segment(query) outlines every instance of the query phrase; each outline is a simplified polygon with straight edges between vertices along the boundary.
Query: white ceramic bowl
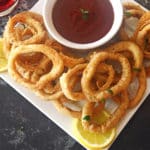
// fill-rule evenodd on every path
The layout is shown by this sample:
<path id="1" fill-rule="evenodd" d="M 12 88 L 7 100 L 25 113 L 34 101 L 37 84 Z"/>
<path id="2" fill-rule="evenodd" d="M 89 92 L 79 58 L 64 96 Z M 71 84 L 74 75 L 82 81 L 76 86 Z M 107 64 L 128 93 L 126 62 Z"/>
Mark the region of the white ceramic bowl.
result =
<path id="1" fill-rule="evenodd" d="M 114 13 L 114 20 L 111 28 L 107 34 L 105 36 L 94 42 L 88 43 L 83 43 L 83 44 L 72 42 L 66 39 L 58 33 L 54 26 L 52 18 L 52 13 L 54 5 L 57 0 L 44 0 L 44 4 L 43 13 L 44 21 L 47 29 L 50 35 L 51 36 L 60 43 L 68 47 L 81 50 L 92 49 L 100 46 L 105 44 L 106 43 L 110 40 L 111 40 L 114 35 L 116 34 L 120 27 L 123 19 L 123 7 L 121 1 L 122 0 L 109 0 L 112 5 Z"/>

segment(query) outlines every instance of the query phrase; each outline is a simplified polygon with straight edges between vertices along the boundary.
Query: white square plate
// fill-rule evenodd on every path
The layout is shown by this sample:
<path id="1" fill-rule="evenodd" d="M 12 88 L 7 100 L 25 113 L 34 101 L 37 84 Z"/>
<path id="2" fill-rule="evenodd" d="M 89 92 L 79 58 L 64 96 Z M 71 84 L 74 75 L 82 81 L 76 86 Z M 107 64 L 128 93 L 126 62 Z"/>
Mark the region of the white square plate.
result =
<path id="1" fill-rule="evenodd" d="M 75 138 L 72 132 L 72 118 L 61 113 L 57 111 L 50 101 L 48 102 L 43 100 L 38 97 L 30 90 L 15 82 L 8 74 L 9 73 L 2 73 L 1 75 L 0 73 L 0 77 L 16 90 L 19 93 L 23 96 L 31 103 L 50 119 L 67 133 L 73 138 L 77 141 L 79 140 Z M 147 88 L 147 89 L 143 98 L 139 105 L 135 108 L 131 110 L 128 111 L 126 115 L 122 120 L 118 126 L 117 128 L 117 132 L 116 139 L 120 133 L 138 109 L 144 101 L 150 92 L 150 88 Z M 43 0 L 39 0 L 34 6 L 31 10 L 32 11 L 42 14 Z M 137 4 L 135 1 L 131 0 L 122 0 L 122 2 L 133 2 Z M 147 87 L 150 87 L 150 79 L 147 79 Z M 106 150 L 110 147 L 110 146 L 105 149 Z"/>

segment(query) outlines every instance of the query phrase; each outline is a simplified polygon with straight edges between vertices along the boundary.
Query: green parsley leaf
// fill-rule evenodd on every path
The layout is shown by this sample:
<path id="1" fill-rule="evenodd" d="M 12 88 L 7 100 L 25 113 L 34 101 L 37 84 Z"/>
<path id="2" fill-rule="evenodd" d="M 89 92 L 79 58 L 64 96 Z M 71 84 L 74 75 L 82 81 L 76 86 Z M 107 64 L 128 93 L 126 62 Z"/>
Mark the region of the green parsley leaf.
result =
<path id="1" fill-rule="evenodd" d="M 141 70 L 141 68 L 135 68 L 134 66 L 133 71 L 138 72 L 142 71 Z"/>
<path id="2" fill-rule="evenodd" d="M 112 95 L 113 95 L 113 91 L 111 89 L 107 89 L 107 93 L 108 92 Z"/>
<path id="3" fill-rule="evenodd" d="M 99 101 L 103 103 L 107 100 L 103 98 Z"/>
<path id="4" fill-rule="evenodd" d="M 87 115 L 83 117 L 83 120 L 88 121 L 90 120 L 90 116 L 88 115 Z"/>
<path id="5" fill-rule="evenodd" d="M 130 12 L 126 11 L 125 10 L 124 15 L 127 17 L 131 17 L 132 15 Z"/>
<path id="6" fill-rule="evenodd" d="M 89 11 L 88 10 L 80 9 L 80 10 L 82 14 L 82 18 L 83 20 L 87 20 L 89 16 Z"/>

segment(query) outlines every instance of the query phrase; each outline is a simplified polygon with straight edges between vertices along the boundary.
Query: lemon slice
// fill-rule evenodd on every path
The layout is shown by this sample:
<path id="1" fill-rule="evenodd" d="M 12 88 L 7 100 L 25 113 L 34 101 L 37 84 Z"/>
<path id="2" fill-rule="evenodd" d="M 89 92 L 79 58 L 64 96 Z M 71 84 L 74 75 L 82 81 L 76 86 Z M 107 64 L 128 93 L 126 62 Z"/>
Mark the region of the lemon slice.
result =
<path id="1" fill-rule="evenodd" d="M 105 147 L 112 143 L 113 139 L 114 140 L 116 133 L 116 129 L 114 128 L 104 133 L 105 134 L 99 133 L 94 133 L 83 129 L 81 122 L 82 121 L 78 119 L 74 119 L 73 122 L 73 133 L 82 145 L 88 149 L 89 150 L 100 150 Z M 103 111 L 97 116 L 98 117 L 93 119 L 97 119 L 97 122 L 101 123 L 105 121 L 109 116 L 109 114 L 105 111 Z"/>
<path id="2" fill-rule="evenodd" d="M 4 39 L 0 38 L 0 72 L 6 71 L 7 69 L 7 60 L 4 55 L 3 50 L 3 40 Z"/>

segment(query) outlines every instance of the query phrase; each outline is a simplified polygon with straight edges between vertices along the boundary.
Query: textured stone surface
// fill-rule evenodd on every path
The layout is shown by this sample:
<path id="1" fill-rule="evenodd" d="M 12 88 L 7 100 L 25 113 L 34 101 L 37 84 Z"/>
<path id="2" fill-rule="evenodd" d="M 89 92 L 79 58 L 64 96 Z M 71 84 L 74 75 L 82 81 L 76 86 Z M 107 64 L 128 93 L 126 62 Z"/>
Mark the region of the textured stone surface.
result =
<path id="1" fill-rule="evenodd" d="M 52 121 L 47 118 L 33 106 L 29 103 L 21 96 L 4 82 L 5 81 L 0 80 L 0 150 L 84 150 L 84 148 L 82 147 L 63 131 L 55 125 Z M 150 148 L 150 141 L 149 143 L 150 135 L 150 96 L 147 99 L 120 135 L 114 143 L 110 149 L 111 150 L 149 150 Z M 10 14 L 13 15 L 20 11 L 30 9 L 37 0 L 20 0 L 20 2 L 16 9 Z M 4 27 L 9 16 L 0 18 L 0 35 L 2 35 Z M 136 0 L 143 5 L 150 9 L 150 0 Z"/>

